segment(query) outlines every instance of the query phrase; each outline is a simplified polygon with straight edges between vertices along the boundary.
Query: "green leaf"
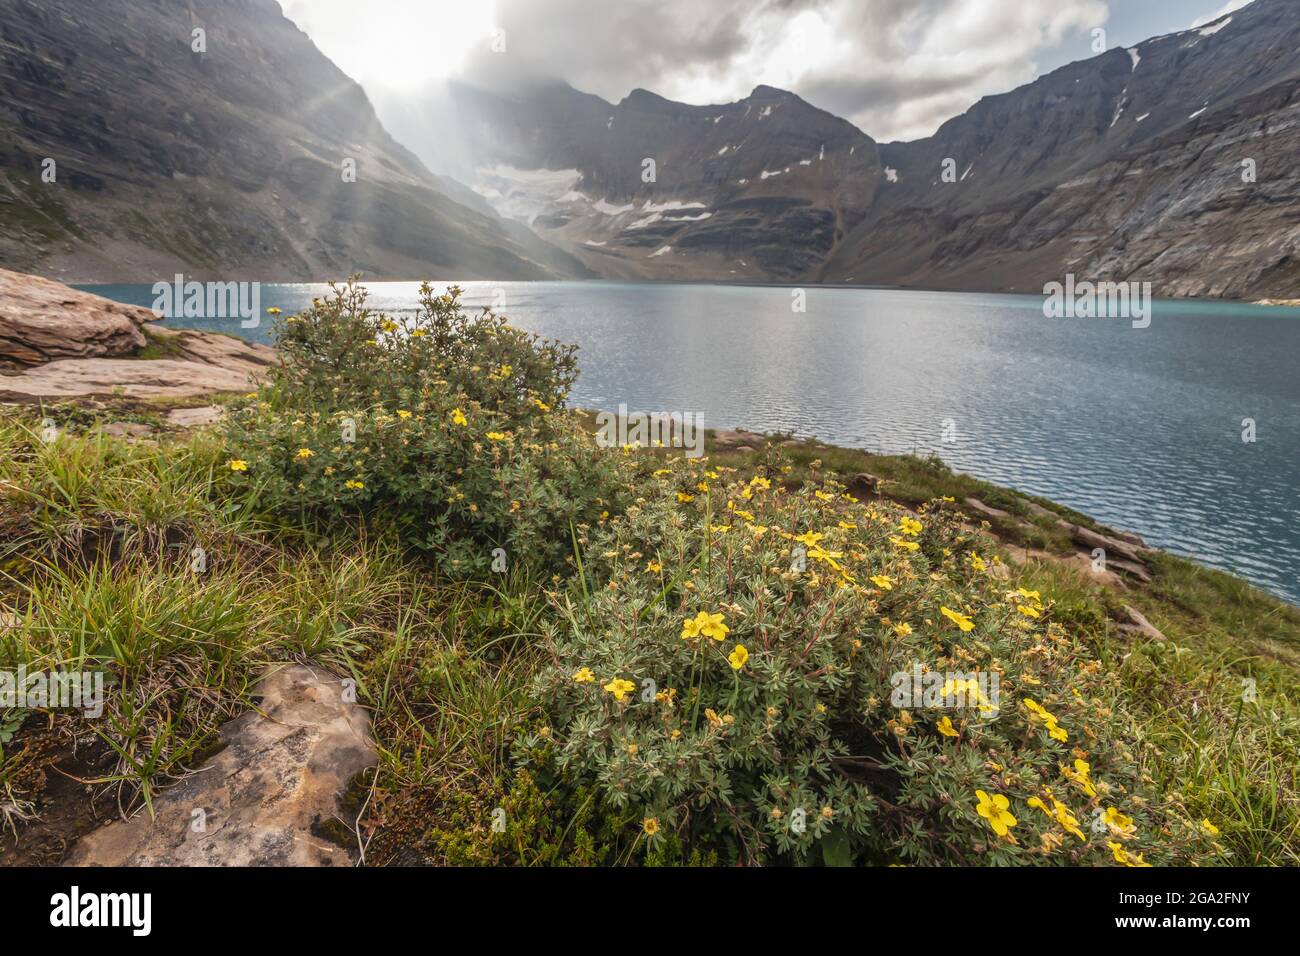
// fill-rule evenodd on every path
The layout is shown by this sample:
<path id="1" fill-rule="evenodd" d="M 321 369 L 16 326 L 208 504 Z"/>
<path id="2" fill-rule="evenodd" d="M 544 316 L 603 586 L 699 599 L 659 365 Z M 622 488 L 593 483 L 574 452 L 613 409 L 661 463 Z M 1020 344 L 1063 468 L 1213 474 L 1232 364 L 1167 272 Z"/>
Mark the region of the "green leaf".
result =
<path id="1" fill-rule="evenodd" d="M 829 831 L 820 841 L 824 865 L 828 867 L 851 867 L 853 863 L 849 838 L 843 828 L 835 827 Z"/>

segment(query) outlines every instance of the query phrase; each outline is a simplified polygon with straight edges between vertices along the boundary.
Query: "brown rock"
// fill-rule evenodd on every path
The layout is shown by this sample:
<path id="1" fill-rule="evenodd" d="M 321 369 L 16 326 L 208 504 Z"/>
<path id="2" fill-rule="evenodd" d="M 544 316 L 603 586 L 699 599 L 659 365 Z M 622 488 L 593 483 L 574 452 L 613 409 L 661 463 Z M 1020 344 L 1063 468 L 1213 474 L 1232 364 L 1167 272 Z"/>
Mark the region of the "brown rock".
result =
<path id="1" fill-rule="evenodd" d="M 1067 529 L 1076 543 L 1088 549 L 1100 548 L 1106 551 L 1109 564 L 1113 555 L 1117 555 L 1123 560 L 1139 565 L 1144 565 L 1144 561 L 1136 546 L 1128 542 L 1096 532 L 1090 529 L 1064 522 L 1063 526 Z"/>
<path id="2" fill-rule="evenodd" d="M 716 452 L 726 452 L 742 450 L 755 450 L 763 448 L 768 440 L 761 434 L 739 430 L 719 430 L 714 433 L 712 449 Z"/>
<path id="3" fill-rule="evenodd" d="M 1060 520 L 1060 515 L 1053 511 L 1029 499 L 1021 499 L 1027 510 L 1036 517 Z"/>
<path id="4" fill-rule="evenodd" d="M 859 499 L 870 497 L 877 497 L 881 495 L 881 490 L 884 480 L 869 473 L 863 472 L 855 475 L 847 482 L 847 489 L 848 493 Z"/>
<path id="5" fill-rule="evenodd" d="M 222 392 L 248 391 L 252 385 L 247 370 L 226 368 L 194 361 L 114 359 L 65 359 L 25 370 L 17 374 L 0 375 L 0 400 L 15 401 L 61 400 L 119 395 L 140 398 L 180 398 Z"/>
<path id="6" fill-rule="evenodd" d="M 1153 579 L 1147 566 L 1143 563 L 1134 562 L 1108 557 L 1106 563 L 1107 571 L 1117 571 L 1135 579 L 1144 584 L 1151 584 Z"/>
<path id="7" fill-rule="evenodd" d="M 1011 514 L 1005 511 L 992 507 L 973 497 L 966 497 L 963 502 L 967 507 L 982 517 L 991 520 L 1000 520 L 1006 522 L 1015 520 Z"/>
<path id="8" fill-rule="evenodd" d="M 170 410 L 166 417 L 167 423 L 182 428 L 188 428 L 199 427 L 216 423 L 224 417 L 225 411 L 221 406 L 204 406 L 192 408 L 178 408 Z"/>
<path id="9" fill-rule="evenodd" d="M 1105 570 L 1094 570 L 1093 560 L 1090 555 L 1078 551 L 1068 559 L 1068 563 L 1074 565 L 1078 571 L 1102 586 L 1110 587 L 1119 590 L 1126 590 L 1127 588 L 1121 577 L 1108 564 Z"/>
<path id="10" fill-rule="evenodd" d="M 276 360 L 275 351 L 269 347 L 218 333 L 150 326 L 146 332 L 175 354 L 177 358 L 244 372 L 258 379 Z"/>
<path id="11" fill-rule="evenodd" d="M 27 367 L 59 359 L 126 356 L 146 345 L 140 326 L 156 318 L 148 309 L 117 303 L 101 297 L 77 291 L 60 283 L 38 277 L 0 269 L 0 367 L 9 369 Z"/>
<path id="12" fill-rule="evenodd" d="M 1136 609 L 1125 604 L 1124 611 L 1128 618 L 1128 623 L 1120 623 L 1117 628 L 1122 632 L 1140 635 L 1155 640 L 1163 642 L 1168 639 Z"/>
<path id="13" fill-rule="evenodd" d="M 293 664 L 265 676 L 258 687 L 263 714 L 253 710 L 223 726 L 220 733 L 225 748 L 180 782 L 153 799 L 155 818 L 142 811 L 130 820 L 114 822 L 83 837 L 69 854 L 68 865 L 117 866 L 297 866 L 352 865 L 352 852 L 316 835 L 339 812 L 339 800 L 355 776 L 377 762 L 367 714 L 358 704 L 345 702 L 340 679 L 319 669 Z"/>
<path id="14" fill-rule="evenodd" d="M 146 437 L 152 433 L 152 429 L 145 424 L 129 422 L 114 422 L 100 426 L 97 430 L 111 437 L 128 438 Z"/>

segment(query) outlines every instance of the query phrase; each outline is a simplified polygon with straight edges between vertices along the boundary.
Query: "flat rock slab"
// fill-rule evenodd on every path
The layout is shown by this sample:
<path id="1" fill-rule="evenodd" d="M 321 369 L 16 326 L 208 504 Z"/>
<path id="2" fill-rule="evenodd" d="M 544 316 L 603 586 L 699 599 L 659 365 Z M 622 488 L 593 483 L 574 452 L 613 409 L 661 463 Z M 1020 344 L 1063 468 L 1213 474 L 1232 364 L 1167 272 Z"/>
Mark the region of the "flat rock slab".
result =
<path id="1" fill-rule="evenodd" d="M 154 820 L 144 810 L 128 821 L 116 821 L 83 837 L 74 847 L 65 863 L 84 866 L 345 866 L 353 864 L 352 851 L 318 836 L 319 828 L 339 814 L 339 802 L 354 777 L 377 762 L 368 714 L 358 704 L 346 702 L 342 681 L 325 670 L 293 664 L 267 674 L 257 688 L 262 714 L 252 710 L 220 728 L 223 749 L 196 771 L 154 799 Z"/>
<path id="2" fill-rule="evenodd" d="M 175 358 L 243 372 L 255 379 L 259 379 L 270 365 L 276 361 L 276 353 L 270 347 L 219 333 L 185 329 L 173 329 L 162 326 L 154 325 L 147 328 L 148 334 L 175 352 Z"/>
<path id="3" fill-rule="evenodd" d="M 712 447 L 715 452 L 758 450 L 766 446 L 768 440 L 765 435 L 741 430 L 719 430 L 714 433 Z"/>
<path id="4" fill-rule="evenodd" d="M 216 423 L 224 417 L 225 411 L 221 406 L 203 406 L 188 408 L 174 408 L 167 413 L 166 420 L 169 424 L 182 428 L 200 427 Z"/>
<path id="5" fill-rule="evenodd" d="M 128 355 L 147 344 L 140 326 L 156 318 L 148 309 L 119 303 L 73 289 L 60 283 L 39 277 L 0 269 L 0 367 L 19 368 L 67 358 L 111 357 Z"/>
<path id="6" fill-rule="evenodd" d="M 64 400 L 87 397 L 184 398 L 221 392 L 249 391 L 255 380 L 245 368 L 226 368 L 197 361 L 169 359 L 147 360 L 121 359 L 67 359 L 52 362 L 14 374 L 0 374 L 0 400 L 11 401 Z"/>

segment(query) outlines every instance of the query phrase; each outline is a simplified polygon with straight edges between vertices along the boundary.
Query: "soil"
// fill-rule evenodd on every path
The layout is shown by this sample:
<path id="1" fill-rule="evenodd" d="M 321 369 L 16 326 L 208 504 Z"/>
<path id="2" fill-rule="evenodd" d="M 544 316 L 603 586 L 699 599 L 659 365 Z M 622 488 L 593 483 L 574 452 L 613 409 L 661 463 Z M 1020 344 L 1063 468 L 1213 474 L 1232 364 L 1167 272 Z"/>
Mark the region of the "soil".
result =
<path id="1" fill-rule="evenodd" d="M 32 715 L 4 748 L 5 763 L 15 768 L 15 796 L 32 803 L 33 818 L 0 830 L 0 867 L 45 866 L 59 865 L 78 838 L 117 815 L 116 787 L 86 783 L 112 774 L 116 761 L 113 752 L 101 738 L 92 733 L 75 734 L 69 723 L 56 718 L 52 724 L 47 716 Z"/>

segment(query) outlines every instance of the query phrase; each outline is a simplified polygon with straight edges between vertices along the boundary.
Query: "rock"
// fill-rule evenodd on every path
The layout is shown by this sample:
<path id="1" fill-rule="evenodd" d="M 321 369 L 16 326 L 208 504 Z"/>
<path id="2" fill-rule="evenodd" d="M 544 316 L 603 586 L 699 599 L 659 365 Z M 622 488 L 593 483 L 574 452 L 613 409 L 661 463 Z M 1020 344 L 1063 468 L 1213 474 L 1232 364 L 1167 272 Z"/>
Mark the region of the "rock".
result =
<path id="1" fill-rule="evenodd" d="M 1146 564 L 1108 557 L 1106 563 L 1107 571 L 1117 571 L 1136 579 L 1144 584 L 1150 584 L 1153 578 Z M 1090 563 L 1092 558 L 1085 556 Z"/>
<path id="2" fill-rule="evenodd" d="M 202 406 L 191 408 L 178 408 L 170 410 L 166 417 L 167 423 L 183 428 L 200 427 L 218 422 L 225 416 L 225 410 L 220 406 Z"/>
<path id="3" fill-rule="evenodd" d="M 0 375 L 0 401 L 54 401 L 88 397 L 105 397 L 117 395 L 140 398 L 182 398 L 221 392 L 247 391 L 251 388 L 250 374 L 244 370 L 224 368 L 199 362 L 167 359 L 151 360 L 116 359 L 68 359 L 53 362 L 12 375 Z"/>
<path id="4" fill-rule="evenodd" d="M 114 422 L 106 425 L 99 426 L 98 431 L 111 437 L 126 438 L 146 437 L 154 431 L 148 426 L 141 423 L 125 422 Z"/>
<path id="5" fill-rule="evenodd" d="M 1052 562 L 1061 563 L 1064 559 L 1057 555 L 1045 550 L 1018 546 L 1007 546 L 1006 551 L 1008 559 L 1019 566 L 1033 561 L 1040 562 Z"/>
<path id="6" fill-rule="evenodd" d="M 768 440 L 761 434 L 739 430 L 719 430 L 714 433 L 712 449 L 715 452 L 726 452 L 742 450 L 754 450 L 763 448 Z"/>
<path id="7" fill-rule="evenodd" d="M 1141 552 L 1152 551 L 1142 538 L 1133 533 L 1119 530 L 1108 527 L 1105 527 L 1101 530 L 1107 535 L 1122 541 L 1131 545 Z"/>
<path id="8" fill-rule="evenodd" d="M 1027 510 L 1034 516 L 1059 521 L 1061 516 L 1057 513 L 1029 499 L 1021 499 Z"/>
<path id="9" fill-rule="evenodd" d="M 140 326 L 156 318 L 148 309 L 117 303 L 104 298 L 75 290 L 60 283 L 38 277 L 0 269 L 0 368 L 14 369 L 32 366 L 59 359 L 126 356 L 147 344 Z"/>
<path id="10" fill-rule="evenodd" d="M 846 485 L 848 493 L 859 499 L 880 496 L 884 479 L 865 472 L 857 474 L 850 478 Z"/>
<path id="11" fill-rule="evenodd" d="M 277 359 L 273 349 L 218 333 L 172 329 L 146 323 L 155 317 L 146 309 L 118 304 L 38 277 L 0 270 L 0 370 L 0 401 L 31 401 L 85 399 L 98 396 L 159 397 L 185 397 L 216 392 L 247 391 Z M 169 358 L 152 360 L 126 358 L 145 346 L 151 338 L 160 345 Z"/>
<path id="12" fill-rule="evenodd" d="M 1016 520 L 1010 513 L 987 505 L 978 499 L 971 497 L 964 498 L 964 504 L 982 517 L 991 520 L 998 520 L 1006 522 L 1012 522 Z"/>
<path id="13" fill-rule="evenodd" d="M 1163 642 L 1168 639 L 1136 609 L 1128 605 L 1124 605 L 1124 611 L 1128 618 L 1128 623 L 1122 623 L 1117 626 L 1119 630 L 1126 633 L 1137 634 L 1155 640 Z"/>
<path id="14" fill-rule="evenodd" d="M 323 670 L 294 664 L 269 673 L 258 686 L 263 714 L 252 710 L 220 728 L 223 749 L 192 774 L 154 798 L 154 820 L 144 810 L 129 820 L 118 820 L 83 837 L 72 849 L 67 864 L 86 866 L 344 866 L 353 864 L 352 852 L 317 835 L 322 827 L 339 813 L 339 801 L 354 777 L 377 762 L 367 714 L 358 704 L 344 702 L 341 680 Z"/>
<path id="15" fill-rule="evenodd" d="M 1120 576 L 1108 566 L 1105 570 L 1096 570 L 1091 556 L 1087 554 L 1077 552 L 1068 559 L 1068 563 L 1100 585 L 1113 588 L 1117 590 L 1127 590 L 1126 585 Z"/>
<path id="16" fill-rule="evenodd" d="M 267 368 L 277 361 L 274 349 L 223 334 L 184 329 L 172 329 L 155 325 L 147 328 L 148 335 L 156 339 L 178 358 L 242 372 L 259 379 Z"/>
<path id="17" fill-rule="evenodd" d="M 1118 555 L 1121 559 L 1139 565 L 1144 565 L 1144 561 L 1138 549 L 1131 543 L 1099 533 L 1090 529 L 1064 521 L 1062 525 L 1070 534 L 1074 542 L 1088 549 L 1102 548 L 1106 553 L 1108 564 L 1112 561 L 1114 555 Z"/>

